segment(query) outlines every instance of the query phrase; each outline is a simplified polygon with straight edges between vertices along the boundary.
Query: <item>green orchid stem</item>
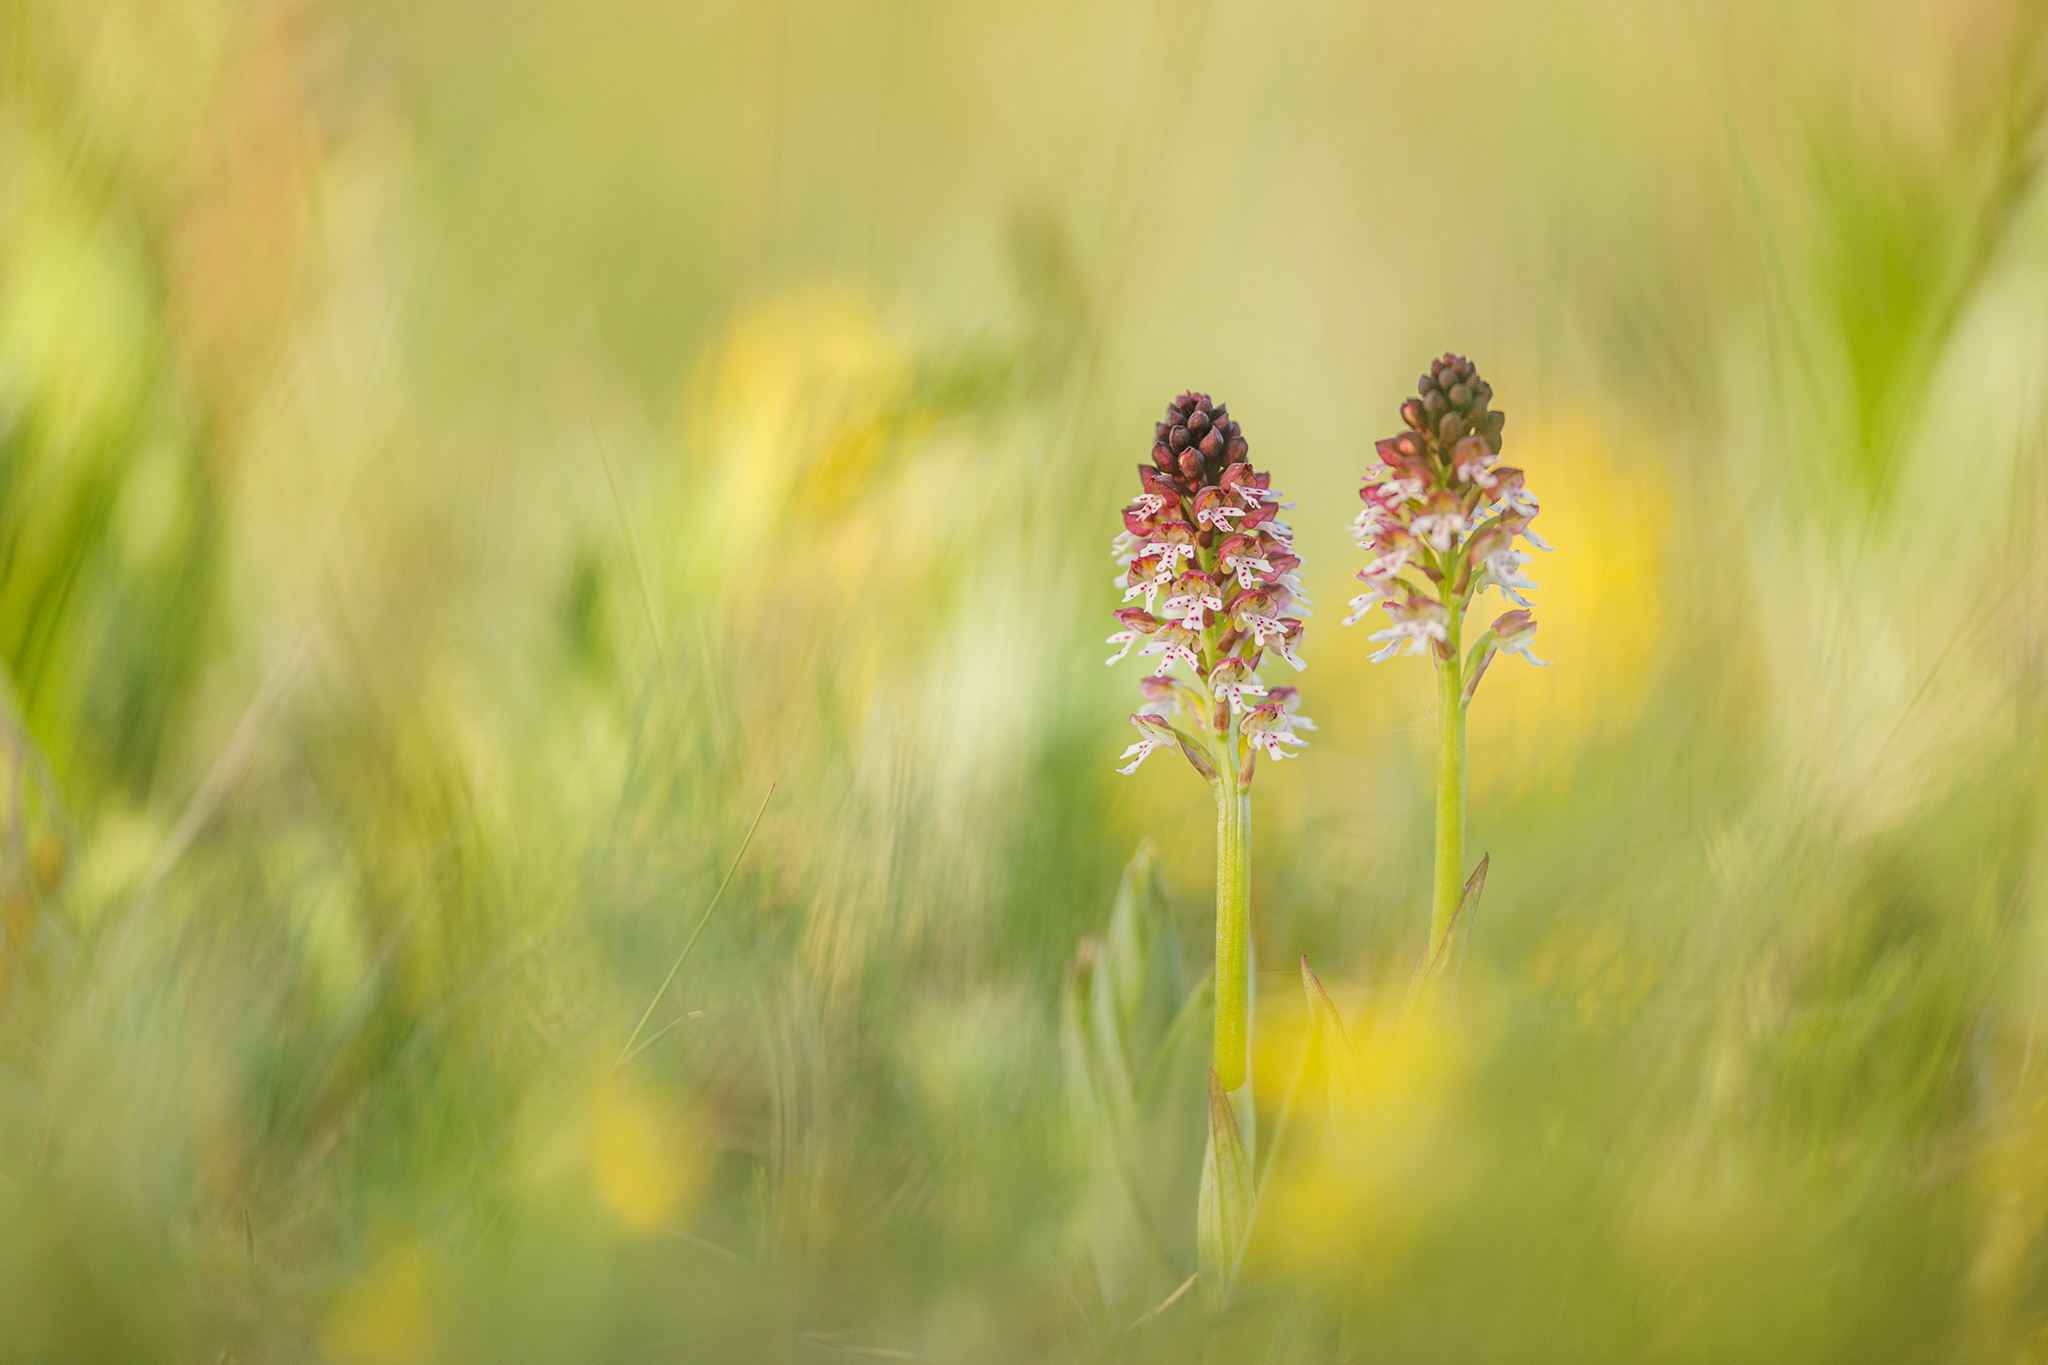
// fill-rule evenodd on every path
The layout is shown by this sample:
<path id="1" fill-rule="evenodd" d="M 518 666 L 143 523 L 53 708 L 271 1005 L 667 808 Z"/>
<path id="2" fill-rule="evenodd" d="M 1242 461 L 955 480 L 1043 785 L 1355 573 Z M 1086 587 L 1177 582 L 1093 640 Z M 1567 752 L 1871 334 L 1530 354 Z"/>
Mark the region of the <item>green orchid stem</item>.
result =
<path id="1" fill-rule="evenodd" d="M 1461 603 L 1447 591 L 1449 658 L 1438 660 L 1439 694 L 1439 738 L 1432 910 L 1428 960 L 1434 960 L 1450 928 L 1462 893 L 1466 771 L 1466 718 L 1461 659 Z"/>
<path id="2" fill-rule="evenodd" d="M 1234 764 L 1221 772 L 1215 786 L 1218 814 L 1217 827 L 1214 1069 L 1225 1092 L 1235 1092 L 1243 1086 L 1247 1073 L 1250 999 L 1249 889 L 1250 873 L 1249 842 L 1250 794 L 1238 786 Z"/>

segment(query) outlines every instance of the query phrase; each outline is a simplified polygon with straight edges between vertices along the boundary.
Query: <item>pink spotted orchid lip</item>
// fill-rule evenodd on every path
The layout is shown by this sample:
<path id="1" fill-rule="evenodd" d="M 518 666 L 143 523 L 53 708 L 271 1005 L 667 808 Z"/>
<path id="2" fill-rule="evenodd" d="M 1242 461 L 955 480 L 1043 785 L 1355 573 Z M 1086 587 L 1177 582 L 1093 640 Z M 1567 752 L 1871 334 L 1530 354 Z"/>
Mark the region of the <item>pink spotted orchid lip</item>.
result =
<path id="1" fill-rule="evenodd" d="M 1151 463 L 1139 465 L 1140 495 L 1122 510 L 1123 529 L 1112 545 L 1120 570 L 1115 583 L 1127 605 L 1118 611 L 1112 665 L 1134 651 L 1153 662 L 1154 672 L 1140 684 L 1145 704 L 1131 717 L 1141 734 L 1118 771 L 1133 772 L 1153 750 L 1189 740 L 1173 719 L 1181 716 L 1195 732 L 1221 739 L 1237 732 L 1247 745 L 1243 771 L 1249 772 L 1253 752 L 1280 759 L 1303 743 L 1296 732 L 1314 727 L 1298 715 L 1298 694 L 1291 688 L 1268 689 L 1258 672 L 1269 650 L 1298 671 L 1305 667 L 1298 650 L 1312 606 L 1302 588 L 1292 529 L 1278 514 L 1289 505 L 1250 459 L 1248 442 L 1226 406 L 1192 390 L 1177 396 L 1156 428 Z"/>

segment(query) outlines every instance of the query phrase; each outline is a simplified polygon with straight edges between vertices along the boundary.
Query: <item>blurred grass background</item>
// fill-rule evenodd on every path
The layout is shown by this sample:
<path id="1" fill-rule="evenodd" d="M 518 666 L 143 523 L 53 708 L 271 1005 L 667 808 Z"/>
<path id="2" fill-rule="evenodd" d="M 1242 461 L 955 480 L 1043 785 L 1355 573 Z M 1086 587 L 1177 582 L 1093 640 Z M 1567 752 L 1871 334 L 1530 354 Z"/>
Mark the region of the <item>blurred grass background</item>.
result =
<path id="1" fill-rule="evenodd" d="M 503 0 L 0 0 L 0 1359 L 31 1361 L 1237 1360 L 2027 1361 L 2048 1358 L 2048 905 L 2042 885 L 2048 633 L 2048 210 L 2039 173 L 2048 11 L 2031 0 L 1549 0 L 980 5 Z M 1137 1325 L 1193 1269 L 1192 1212 L 1135 1254 L 1117 1243 L 1062 1071 L 1060 998 L 1140 839 L 1155 840 L 1185 979 L 1206 971 L 1212 839 L 1206 793 L 1166 759 L 1119 780 L 1132 675 L 1106 670 L 1111 534 L 1161 403 L 1190 384 L 1225 397 L 1288 494 L 1317 600 L 1302 681 L 1319 742 L 1258 780 L 1254 841 L 1265 1091 L 1276 1106 L 1301 1033 L 1294 958 L 1307 951 L 1345 1008 L 1372 1090 L 1369 1132 L 1276 1172 L 1243 1292 L 1221 1321 L 1188 1299 Z M 1544 505 L 1542 672 L 1495 668 L 1474 711 L 1472 844 L 1493 866 L 1455 1023 L 1394 1026 L 1427 902 L 1429 678 L 1339 630 L 1357 475 L 1418 368 L 1448 347 L 1480 362 Z M 761 833 L 652 1027 L 689 1015 L 627 1068 L 614 1059 L 778 778 Z"/>

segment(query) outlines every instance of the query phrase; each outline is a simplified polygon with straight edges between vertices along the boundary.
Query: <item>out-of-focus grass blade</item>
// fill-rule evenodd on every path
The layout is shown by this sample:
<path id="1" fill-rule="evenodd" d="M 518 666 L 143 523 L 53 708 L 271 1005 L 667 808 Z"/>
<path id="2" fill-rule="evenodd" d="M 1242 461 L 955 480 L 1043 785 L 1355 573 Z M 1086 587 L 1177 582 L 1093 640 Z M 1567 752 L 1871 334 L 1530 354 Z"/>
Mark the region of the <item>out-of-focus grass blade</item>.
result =
<path id="1" fill-rule="evenodd" d="M 1196 1052 L 1208 1038 L 1207 990 L 1201 987 L 1183 999 L 1178 945 L 1152 846 L 1141 844 L 1123 874 L 1108 925 L 1100 936 L 1085 939 L 1070 966 L 1061 1015 L 1061 1040 L 1068 1093 L 1082 1146 L 1097 1171 L 1091 1208 L 1093 1265 L 1106 1297 L 1145 1292 L 1163 1269 L 1177 1278 L 1187 1274 L 1186 1252 L 1175 1255 L 1162 1231 L 1171 1215 L 1177 1170 L 1192 1178 L 1193 1142 L 1188 1143 L 1185 1167 L 1171 1158 L 1176 1134 L 1196 1132 L 1192 1107 L 1175 1101 L 1198 1094 Z"/>
<path id="2" fill-rule="evenodd" d="M 1209 1140 L 1203 1168 L 1198 1207 L 1198 1255 L 1205 1296 L 1212 1309 L 1220 1309 L 1226 1301 L 1252 1221 L 1255 1201 L 1251 1162 L 1228 1097 L 1212 1069 L 1209 1090 Z"/>
<path id="3" fill-rule="evenodd" d="M 1142 842 L 1123 873 L 1103 943 L 1102 970 L 1097 974 L 1098 1008 L 1112 1010 L 1128 1070 L 1135 1076 L 1169 1029 L 1183 1001 L 1179 943 L 1171 919 L 1156 850 L 1149 840 Z"/>
<path id="4" fill-rule="evenodd" d="M 1193 1071 L 1195 1062 L 1207 1055 L 1206 1050 L 1211 1040 L 1212 979 L 1205 974 L 1189 992 L 1153 1055 L 1137 1098 L 1141 1110 L 1152 1112 L 1178 1091 L 1181 1078 Z"/>
<path id="5" fill-rule="evenodd" d="M 635 1046 L 651 1017 L 662 1001 L 716 908 L 747 850 L 778 784 L 772 782 L 735 856 L 706 909 L 664 980 L 642 1014 L 615 1063 L 615 1068 L 623 1066 L 645 1048 Z"/>
<path id="6" fill-rule="evenodd" d="M 1335 1115 L 1348 1117 L 1364 1113 L 1365 1089 L 1362 1069 L 1337 1010 L 1304 954 L 1301 959 L 1301 969 L 1311 1020 L 1308 1063 L 1312 1073 L 1323 1077 L 1331 1111 Z"/>
<path id="7" fill-rule="evenodd" d="M 1178 950 L 1164 912 L 1164 897 L 1152 847 L 1142 843 L 1122 875 L 1106 933 L 1084 945 L 1073 984 L 1084 989 L 1073 1017 L 1085 1035 L 1092 1083 L 1106 1120 L 1121 1129 L 1132 1121 L 1135 1096 L 1134 1076 L 1144 1067 L 1172 1019 L 1179 992 Z M 1171 962 L 1162 962 L 1161 946 L 1170 951 Z"/>

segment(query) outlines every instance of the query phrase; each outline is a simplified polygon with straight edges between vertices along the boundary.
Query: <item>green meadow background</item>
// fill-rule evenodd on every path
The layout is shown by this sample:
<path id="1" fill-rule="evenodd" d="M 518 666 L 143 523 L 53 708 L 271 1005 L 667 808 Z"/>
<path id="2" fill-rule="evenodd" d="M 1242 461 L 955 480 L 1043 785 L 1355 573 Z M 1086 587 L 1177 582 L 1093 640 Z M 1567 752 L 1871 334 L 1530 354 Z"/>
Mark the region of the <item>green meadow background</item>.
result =
<path id="1" fill-rule="evenodd" d="M 2048 218 L 2048 8 L 2031 0 L 1208 0 L 1000 5 L 909 0 L 0 0 L 0 1360 L 31 1362 L 1591 1361 L 2018 1362 L 2048 1359 Z M 1262 767 L 1253 795 L 1258 1089 L 1270 1133 L 1301 1055 L 1303 953 L 1339 1000 L 1367 1078 L 1369 1122 L 1273 1167 L 1243 1284 L 1219 1317 L 1189 1293 L 1202 1081 L 1134 1005 L 1108 1044 L 1160 1081 L 1135 1118 L 1086 1102 L 1089 983 L 1134 942 L 1169 999 L 1207 972 L 1213 841 L 1208 793 L 1170 754 L 1118 778 L 1137 668 L 1106 669 L 1117 520 L 1166 399 L 1191 386 L 1224 398 L 1289 497 L 1313 597 L 1302 708 L 1320 727 L 1301 761 Z M 1498 663 L 1473 707 L 1470 849 L 1492 861 L 1454 1016 L 1396 1019 L 1426 925 L 1433 681 L 1342 629 L 1357 478 L 1419 370 L 1448 348 L 1480 363 L 1543 505 L 1539 649 L 1555 669 Z M 615 1063 L 775 784 L 756 838 L 626 1066 Z"/>

